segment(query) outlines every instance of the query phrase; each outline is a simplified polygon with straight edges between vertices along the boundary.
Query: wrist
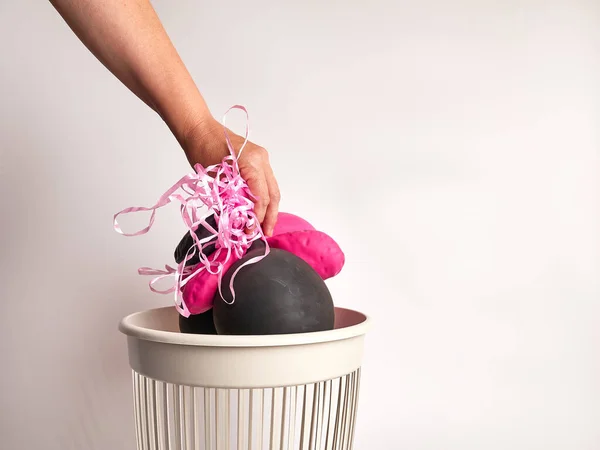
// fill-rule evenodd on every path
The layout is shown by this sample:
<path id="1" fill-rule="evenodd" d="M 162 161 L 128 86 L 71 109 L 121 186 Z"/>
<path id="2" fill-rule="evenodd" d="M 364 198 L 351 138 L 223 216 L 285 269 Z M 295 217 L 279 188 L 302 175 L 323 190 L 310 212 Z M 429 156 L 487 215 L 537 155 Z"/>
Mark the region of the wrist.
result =
<path id="1" fill-rule="evenodd" d="M 167 110 L 162 109 L 159 114 L 171 131 L 181 146 L 185 151 L 189 146 L 189 142 L 195 135 L 204 133 L 204 131 L 210 127 L 214 119 L 206 106 L 203 103 L 199 105 L 183 104 L 172 106 L 173 110 Z"/>
<path id="2" fill-rule="evenodd" d="M 192 151 L 197 153 L 210 146 L 212 140 L 218 125 L 217 120 L 209 113 L 188 118 L 180 134 L 177 138 L 186 154 Z"/>
<path id="3" fill-rule="evenodd" d="M 226 152 L 226 147 L 224 138 L 220 139 L 223 135 L 223 126 L 211 115 L 197 117 L 195 120 L 191 120 L 180 142 L 188 160 L 193 167 L 197 162 L 205 167 L 220 163 Z"/>

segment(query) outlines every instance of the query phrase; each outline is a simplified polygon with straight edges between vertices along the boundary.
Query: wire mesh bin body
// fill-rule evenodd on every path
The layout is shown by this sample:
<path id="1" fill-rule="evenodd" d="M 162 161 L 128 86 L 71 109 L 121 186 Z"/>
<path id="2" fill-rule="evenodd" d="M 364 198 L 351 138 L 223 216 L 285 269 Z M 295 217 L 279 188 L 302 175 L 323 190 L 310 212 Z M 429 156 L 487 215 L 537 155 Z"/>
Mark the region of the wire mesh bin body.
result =
<path id="1" fill-rule="evenodd" d="M 366 315 L 348 309 L 336 308 L 335 330 L 314 333 L 262 336 L 226 336 L 181 334 L 178 328 L 178 314 L 173 307 L 150 310 L 128 316 L 120 323 L 120 329 L 127 337 L 130 364 L 132 368 L 137 448 L 143 450 L 351 450 L 353 444 L 359 394 L 361 365 L 365 335 L 370 325 Z"/>

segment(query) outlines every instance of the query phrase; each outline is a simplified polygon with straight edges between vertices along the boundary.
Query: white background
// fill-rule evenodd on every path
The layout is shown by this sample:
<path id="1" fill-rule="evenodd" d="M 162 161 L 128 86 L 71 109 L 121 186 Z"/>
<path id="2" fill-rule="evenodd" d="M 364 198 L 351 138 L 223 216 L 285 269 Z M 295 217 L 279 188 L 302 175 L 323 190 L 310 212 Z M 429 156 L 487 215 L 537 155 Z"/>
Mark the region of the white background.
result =
<path id="1" fill-rule="evenodd" d="M 300 214 L 337 239 L 347 255 L 347 266 L 330 284 L 336 303 L 372 314 L 377 325 L 368 338 L 356 447 L 360 450 L 430 449 L 593 450 L 600 448 L 599 213 L 600 134 L 600 5 L 593 1 L 323 1 L 161 0 L 154 3 L 167 29 L 216 115 L 238 102 L 250 109 L 254 141 L 268 148 L 283 192 L 282 210 Z M 150 204 L 188 169 L 183 153 L 160 119 L 104 69 L 74 36 L 48 2 L 3 0 L 0 4 L 0 277 L 0 448 L 10 450 L 128 450 L 134 448 L 129 371 L 124 340 L 115 327 L 123 315 L 172 301 L 148 292 L 145 279 L 136 275 L 137 266 L 167 264 L 183 232 L 175 207 L 160 212 L 155 227 L 148 236 L 126 239 L 112 231 L 112 214 L 126 206 Z"/>

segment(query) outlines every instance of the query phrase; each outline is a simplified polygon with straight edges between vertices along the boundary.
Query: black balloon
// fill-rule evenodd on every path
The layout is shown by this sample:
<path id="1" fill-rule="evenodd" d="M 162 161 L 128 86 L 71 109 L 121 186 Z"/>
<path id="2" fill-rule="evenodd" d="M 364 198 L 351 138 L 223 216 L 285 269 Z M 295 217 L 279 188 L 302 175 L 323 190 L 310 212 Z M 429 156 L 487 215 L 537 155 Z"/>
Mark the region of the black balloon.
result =
<path id="1" fill-rule="evenodd" d="M 184 259 L 188 251 L 194 244 L 193 239 L 189 232 L 183 236 L 174 253 L 174 258 L 177 264 L 181 263 Z M 195 233 L 199 240 L 206 238 L 212 234 L 202 225 L 196 229 Z M 210 256 L 215 250 L 215 243 L 211 243 L 204 246 L 203 252 L 206 256 Z M 194 255 L 186 264 L 186 266 L 192 266 L 198 264 L 200 261 L 197 250 Z M 249 250 L 251 250 L 264 247 L 264 242 L 261 240 L 257 240 L 250 246 Z M 217 229 L 216 221 L 213 214 L 206 219 L 207 223 L 215 229 Z"/>
<path id="2" fill-rule="evenodd" d="M 189 249 L 194 245 L 194 240 L 188 231 L 181 240 L 174 253 L 175 260 L 178 264 L 183 261 Z M 196 236 L 201 240 L 211 235 L 210 233 L 204 226 L 200 225 L 195 231 Z M 198 264 L 200 262 L 197 250 L 194 255 L 186 264 L 186 266 L 190 266 Z M 214 252 L 215 246 L 214 244 L 210 244 L 203 247 L 203 252 L 207 256 Z M 217 225 L 214 215 L 210 215 L 205 221 L 212 227 L 216 229 Z"/>
<path id="3" fill-rule="evenodd" d="M 334 307 L 331 295 L 325 283 L 319 275 L 308 263 L 291 253 L 280 249 L 271 249 L 269 255 L 257 263 L 247 265 L 237 273 L 234 280 L 235 302 L 231 305 L 223 301 L 218 291 L 214 299 L 213 316 L 216 329 L 219 334 L 246 335 L 263 335 L 297 333 L 322 331 L 332 329 L 334 325 Z M 222 291 L 226 300 L 231 301 L 229 286 L 232 274 L 242 264 L 250 259 L 263 254 L 263 249 L 258 248 L 250 251 L 227 271 L 222 281 Z"/>
<path id="4" fill-rule="evenodd" d="M 199 334 L 217 334 L 213 319 L 213 311 L 212 309 L 208 311 L 200 314 L 192 315 L 186 318 L 179 314 L 179 328 L 182 333 Z"/>

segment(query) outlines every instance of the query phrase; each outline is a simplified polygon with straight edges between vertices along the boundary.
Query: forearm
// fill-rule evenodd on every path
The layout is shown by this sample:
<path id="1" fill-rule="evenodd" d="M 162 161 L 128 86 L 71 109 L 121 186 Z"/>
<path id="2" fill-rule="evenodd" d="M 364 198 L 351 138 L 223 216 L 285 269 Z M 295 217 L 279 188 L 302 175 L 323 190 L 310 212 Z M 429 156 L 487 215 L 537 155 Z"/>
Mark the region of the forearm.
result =
<path id="1" fill-rule="evenodd" d="M 148 0 L 49 0 L 84 44 L 102 63 L 136 95 L 158 113 L 183 145 L 187 134 L 200 123 L 212 120 L 206 104 Z"/>

